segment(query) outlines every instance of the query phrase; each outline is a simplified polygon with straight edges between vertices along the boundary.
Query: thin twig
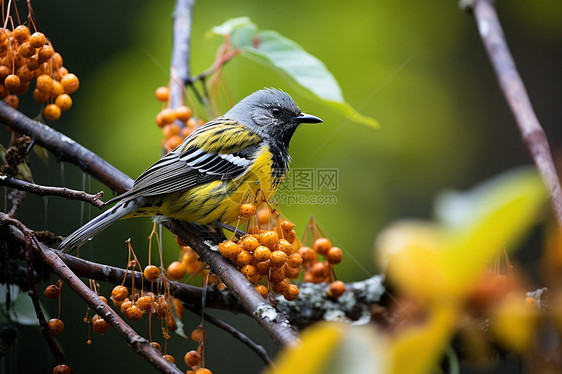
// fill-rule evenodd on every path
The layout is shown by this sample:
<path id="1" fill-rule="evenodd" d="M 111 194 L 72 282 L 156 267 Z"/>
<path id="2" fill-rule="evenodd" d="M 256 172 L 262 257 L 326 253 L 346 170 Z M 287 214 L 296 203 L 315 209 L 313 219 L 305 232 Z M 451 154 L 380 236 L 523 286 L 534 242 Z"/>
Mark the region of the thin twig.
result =
<path id="1" fill-rule="evenodd" d="M 31 119 L 9 105 L 5 102 L 0 100 L 0 121 L 13 129 L 23 134 L 29 135 L 37 144 L 47 149 L 53 153 L 59 161 L 67 161 L 78 166 L 85 172 L 93 176 L 120 194 L 130 189 L 133 183 L 132 179 L 89 150 L 63 134 L 42 123 Z"/>
<path id="2" fill-rule="evenodd" d="M 499 84 L 515 118 L 522 137 L 546 186 L 559 227 L 562 227 L 562 190 L 552 158 L 546 135 L 537 118 L 522 80 L 518 72 L 508 46 L 492 0 L 471 0 L 473 12 L 478 27 L 479 33 L 495 71 Z M 467 6 L 466 0 L 460 6 Z"/>
<path id="3" fill-rule="evenodd" d="M 35 194 L 41 196 L 56 196 L 74 200 L 84 201 L 89 203 L 100 209 L 104 207 L 104 202 L 100 199 L 103 195 L 103 190 L 94 195 L 81 191 L 74 190 L 63 187 L 44 186 L 32 183 L 4 175 L 0 175 L 0 185 Z"/>
<path id="4" fill-rule="evenodd" d="M 92 309 L 112 326 L 135 350 L 138 354 L 142 356 L 152 365 L 163 373 L 183 373 L 175 365 L 166 361 L 158 350 L 150 345 L 149 341 L 136 333 L 116 312 L 101 300 L 97 294 L 88 287 L 73 273 L 56 253 L 34 239 L 32 247 L 64 282 L 72 288 Z M 26 237 L 33 234 L 31 230 L 27 229 L 22 223 L 9 217 L 4 213 L 0 212 L 0 222 L 10 225 L 14 228 L 22 232 L 21 237 L 14 236 L 24 244 L 28 241 Z"/>
<path id="5" fill-rule="evenodd" d="M 260 357 L 267 366 L 272 366 L 273 362 L 264 347 L 256 343 L 244 334 L 229 324 L 209 314 L 204 312 L 202 317 L 207 321 L 232 335 L 233 337 L 249 347 L 252 350 Z M 200 310 L 198 314 L 201 314 Z"/>

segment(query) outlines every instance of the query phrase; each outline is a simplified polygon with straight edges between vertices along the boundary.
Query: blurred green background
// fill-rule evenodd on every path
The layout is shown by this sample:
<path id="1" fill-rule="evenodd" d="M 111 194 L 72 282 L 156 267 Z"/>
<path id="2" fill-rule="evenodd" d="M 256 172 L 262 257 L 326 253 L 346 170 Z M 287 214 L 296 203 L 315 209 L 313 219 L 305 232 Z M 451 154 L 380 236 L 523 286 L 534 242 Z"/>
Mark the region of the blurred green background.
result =
<path id="1" fill-rule="evenodd" d="M 222 40 L 204 37 L 209 28 L 233 17 L 248 16 L 262 29 L 273 29 L 290 38 L 324 62 L 341 85 L 345 99 L 359 111 L 380 121 L 379 131 L 353 122 L 322 104 L 299 94 L 291 82 L 249 59 L 237 58 L 226 65 L 224 74 L 230 94 L 235 101 L 262 87 L 277 87 L 291 93 L 303 111 L 320 116 L 325 122 L 319 126 L 301 126 L 290 145 L 294 168 L 326 168 L 339 170 L 339 188 L 335 193 L 337 204 L 282 206 L 283 213 L 295 222 L 300 236 L 312 214 L 323 230 L 345 253 L 344 261 L 336 270 L 343 281 L 361 280 L 377 272 L 371 249 L 379 230 L 399 218 L 431 218 L 432 197 L 445 188 L 463 189 L 507 169 L 531 162 L 500 91 L 478 36 L 473 18 L 460 10 L 454 0 L 422 0 L 413 2 L 349 0 L 345 1 L 197 1 L 194 14 L 191 62 L 193 75 L 209 67 Z M 153 121 L 161 106 L 154 98 L 154 88 L 168 83 L 171 48 L 171 19 L 174 1 L 85 1 L 54 0 L 33 3 L 39 30 L 47 35 L 64 58 L 64 65 L 81 79 L 80 90 L 73 95 L 74 107 L 52 125 L 134 178 L 160 157 L 161 133 Z M 562 65 L 562 2 L 510 0 L 498 2 L 498 10 L 508 41 L 538 115 L 548 135 L 556 159 L 561 160 L 562 78 L 558 68 Z M 70 292 L 63 290 L 63 318 L 67 329 L 58 339 L 75 373 L 153 370 L 122 342 L 113 330 L 103 337 L 95 336 L 91 346 L 86 345 L 87 329 L 82 320 L 86 307 Z M 18 217 L 33 229 L 47 229 L 64 236 L 98 213 L 93 208 L 63 199 L 28 197 Z M 131 236 L 137 253 L 145 253 L 152 223 L 148 218 L 118 222 L 82 250 L 81 254 L 96 261 L 125 266 L 127 253 L 123 241 Z M 253 353 L 226 335 L 210 326 L 206 362 L 214 373 L 256 373 L 263 366 Z M 50 372 L 53 363 L 36 328 L 21 329 L 17 348 L 10 350 L 0 372 Z M 70 164 L 60 165 L 51 154 L 47 165 L 33 155 L 31 162 L 37 184 L 60 185 L 96 192 L 103 189 L 109 199 L 112 192 Z M 275 349 L 256 324 L 246 317 L 213 310 L 270 349 Z M 173 336 L 169 348 L 184 369 L 183 354 L 195 345 Z M 178 251 L 171 234 L 165 234 L 166 261 L 176 258 Z M 22 101 L 21 110 L 33 118 L 40 109 L 28 96 Z M 198 323 L 197 316 L 183 317 L 188 330 Z M 43 302 L 50 312 L 56 314 L 56 304 L 50 301 Z M 102 294 L 109 295 L 112 285 L 102 285 Z M 533 255 L 522 255 L 521 260 L 532 264 Z M 132 324 L 144 332 L 146 321 Z"/>

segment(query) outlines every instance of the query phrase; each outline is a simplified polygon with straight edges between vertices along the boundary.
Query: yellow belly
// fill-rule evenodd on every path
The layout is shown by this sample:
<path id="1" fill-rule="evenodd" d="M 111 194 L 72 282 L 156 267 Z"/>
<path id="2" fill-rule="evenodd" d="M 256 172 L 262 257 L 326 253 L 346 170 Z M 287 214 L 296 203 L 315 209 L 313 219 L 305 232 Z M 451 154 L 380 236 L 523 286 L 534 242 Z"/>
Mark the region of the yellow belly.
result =
<path id="1" fill-rule="evenodd" d="M 187 191 L 178 192 L 161 197 L 161 206 L 153 211 L 144 213 L 148 215 L 161 214 L 165 216 L 200 224 L 206 224 L 216 220 L 225 223 L 232 223 L 238 219 L 240 206 L 247 202 L 253 202 L 256 197 L 258 203 L 271 197 L 277 191 L 278 185 L 273 183 L 271 154 L 268 149 L 265 149 L 246 173 L 240 177 L 229 181 L 214 181 L 204 185 L 193 188 Z"/>

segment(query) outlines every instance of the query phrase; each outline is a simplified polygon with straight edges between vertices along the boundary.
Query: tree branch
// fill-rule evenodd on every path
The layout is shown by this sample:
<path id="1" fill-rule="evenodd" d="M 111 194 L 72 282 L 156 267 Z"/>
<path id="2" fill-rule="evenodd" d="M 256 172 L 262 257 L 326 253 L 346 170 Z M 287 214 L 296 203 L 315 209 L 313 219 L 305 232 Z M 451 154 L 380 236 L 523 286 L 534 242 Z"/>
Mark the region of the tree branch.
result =
<path id="1" fill-rule="evenodd" d="M 63 281 L 73 289 L 92 309 L 112 326 L 135 350 L 138 354 L 142 356 L 152 365 L 163 373 L 182 373 L 177 367 L 164 359 L 162 355 L 156 348 L 152 347 L 148 341 L 136 333 L 116 312 L 100 299 L 98 295 L 84 284 L 66 265 L 56 253 L 36 240 L 32 231 L 28 229 L 20 222 L 7 216 L 5 213 L 0 212 L 0 222 L 11 226 L 13 230 L 18 230 L 20 233 L 14 232 L 14 237 L 24 245 L 29 242 L 34 244 L 30 247 L 40 255 L 43 259 Z M 33 238 L 32 242 L 29 238 Z"/>
<path id="2" fill-rule="evenodd" d="M 559 227 L 562 227 L 562 190 L 552 158 L 546 135 L 536 116 L 522 80 L 518 72 L 506 42 L 505 37 L 492 0 L 473 0 L 467 1 L 463 0 L 461 6 L 472 6 L 473 13 L 478 27 L 479 33 L 495 71 L 501 89 L 515 117 L 521 135 L 528 149 L 545 184 L 550 197 L 555 216 Z"/>
<path id="3" fill-rule="evenodd" d="M 174 109 L 184 104 L 184 98 L 186 86 L 189 81 L 190 75 L 190 69 L 189 65 L 190 57 L 190 49 L 191 29 L 194 0 L 177 0 L 173 18 L 173 46 L 171 63 L 170 97 L 170 107 Z"/>
<path id="4" fill-rule="evenodd" d="M 61 187 L 43 186 L 18 179 L 5 175 L 0 175 L 0 185 L 35 194 L 41 196 L 56 196 L 74 200 L 84 201 L 89 203 L 100 209 L 104 207 L 104 202 L 100 199 L 103 195 L 103 191 L 98 192 L 96 195 L 89 194 L 83 191 L 79 191 Z"/>
<path id="5" fill-rule="evenodd" d="M 0 121 L 21 133 L 28 135 L 38 144 L 51 151 L 59 161 L 66 161 L 74 164 L 78 166 L 85 172 L 93 176 L 120 194 L 132 188 L 133 180 L 126 175 L 92 152 L 68 137 L 46 125 L 31 119 L 9 105 L 5 102 L 0 100 Z"/>
<path id="6" fill-rule="evenodd" d="M 247 313 L 255 319 L 258 323 L 272 338 L 277 345 L 284 346 L 296 345 L 299 341 L 298 334 L 283 314 L 279 312 L 258 294 L 254 287 L 234 265 L 219 253 L 216 243 L 212 242 L 208 232 L 196 228 L 191 224 L 171 219 L 164 219 L 161 223 L 171 231 L 180 237 L 186 244 L 190 245 L 221 279 L 231 291 L 235 293 L 240 303 Z"/>

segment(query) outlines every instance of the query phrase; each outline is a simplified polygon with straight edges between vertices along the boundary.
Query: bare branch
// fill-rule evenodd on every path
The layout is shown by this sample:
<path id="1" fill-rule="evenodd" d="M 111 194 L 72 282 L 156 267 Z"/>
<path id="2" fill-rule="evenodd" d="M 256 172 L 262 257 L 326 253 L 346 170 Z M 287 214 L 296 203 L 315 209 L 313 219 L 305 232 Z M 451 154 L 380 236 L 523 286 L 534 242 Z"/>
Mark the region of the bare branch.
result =
<path id="1" fill-rule="evenodd" d="M 134 181 L 126 175 L 92 152 L 68 137 L 46 125 L 31 119 L 9 105 L 5 101 L 0 101 L 0 122 L 4 123 L 14 130 L 30 136 L 36 144 L 41 145 L 53 153 L 59 161 L 67 161 L 78 166 L 85 172 L 93 176 L 114 190 L 120 193 L 124 192 L 130 189 Z"/>
<path id="2" fill-rule="evenodd" d="M 74 190 L 63 187 L 43 186 L 7 176 L 8 175 L 0 175 L 0 185 L 35 194 L 41 196 L 56 196 L 74 200 L 84 201 L 89 203 L 100 209 L 104 207 L 104 202 L 100 199 L 103 195 L 103 190 L 94 195 L 81 191 Z"/>
<path id="3" fill-rule="evenodd" d="M 174 109 L 184 104 L 184 98 L 186 86 L 189 81 L 190 75 L 190 69 L 189 65 L 190 57 L 190 47 L 191 31 L 194 0 L 177 0 L 174 13 L 173 28 L 173 46 L 171 63 L 170 98 L 170 107 Z"/>
<path id="4" fill-rule="evenodd" d="M 522 137 L 546 186 L 559 227 L 562 227 L 562 190 L 552 158 L 546 135 L 537 118 L 522 80 L 518 72 L 509 49 L 492 0 L 470 0 L 474 16 L 478 27 L 479 33 L 495 71 L 500 86 L 515 118 Z M 460 5 L 467 7 L 467 0 L 463 0 Z"/>

